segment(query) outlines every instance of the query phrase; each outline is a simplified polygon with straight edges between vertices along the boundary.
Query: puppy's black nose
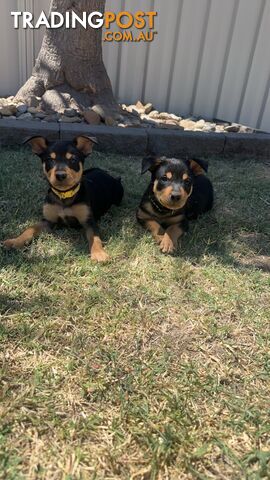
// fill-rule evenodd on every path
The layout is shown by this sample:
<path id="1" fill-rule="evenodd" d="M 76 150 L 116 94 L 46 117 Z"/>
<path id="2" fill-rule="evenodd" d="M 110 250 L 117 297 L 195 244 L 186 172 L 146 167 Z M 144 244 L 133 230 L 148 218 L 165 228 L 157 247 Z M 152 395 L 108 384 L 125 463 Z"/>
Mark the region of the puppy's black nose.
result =
<path id="1" fill-rule="evenodd" d="M 56 174 L 56 178 L 58 181 L 62 181 L 66 179 L 67 175 L 65 172 L 57 172 Z"/>
<path id="2" fill-rule="evenodd" d="M 181 196 L 180 194 L 171 194 L 171 200 L 176 202 L 180 200 Z"/>

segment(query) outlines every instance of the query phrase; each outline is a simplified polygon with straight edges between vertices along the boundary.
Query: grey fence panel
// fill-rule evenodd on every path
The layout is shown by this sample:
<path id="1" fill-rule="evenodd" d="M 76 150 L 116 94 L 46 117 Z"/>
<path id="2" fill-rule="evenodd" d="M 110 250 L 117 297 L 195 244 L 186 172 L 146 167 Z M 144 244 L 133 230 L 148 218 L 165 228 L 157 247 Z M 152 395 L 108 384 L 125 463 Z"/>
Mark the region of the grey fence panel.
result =
<path id="1" fill-rule="evenodd" d="M 10 15 L 10 11 L 17 10 L 17 0 L 10 0 L 8 1 L 4 0 L 1 5 L 0 30 L 0 43 L 1 47 L 0 52 L 0 63 L 1 67 L 0 72 L 0 95 L 11 95 L 20 86 L 19 52 L 18 37 L 17 31 L 13 29 L 13 23 Z"/>

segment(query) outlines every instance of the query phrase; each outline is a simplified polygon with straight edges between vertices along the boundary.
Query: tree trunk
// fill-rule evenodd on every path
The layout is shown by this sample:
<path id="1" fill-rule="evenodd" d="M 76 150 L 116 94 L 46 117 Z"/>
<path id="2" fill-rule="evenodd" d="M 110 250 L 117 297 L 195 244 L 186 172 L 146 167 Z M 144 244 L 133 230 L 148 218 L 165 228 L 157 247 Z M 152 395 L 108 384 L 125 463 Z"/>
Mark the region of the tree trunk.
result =
<path id="1" fill-rule="evenodd" d="M 28 103 L 31 96 L 42 97 L 41 106 L 43 110 L 50 110 L 60 112 L 69 107 L 82 111 L 89 107 L 98 106 L 104 117 L 111 116 L 119 120 L 124 113 L 116 102 L 112 91 L 112 87 L 103 62 L 102 51 L 102 29 L 84 28 L 78 23 L 76 29 L 62 27 L 58 29 L 47 29 L 43 41 L 41 49 L 31 76 L 15 97 Z M 94 11 L 104 12 L 106 0 L 52 0 L 50 11 L 55 11 L 64 15 L 68 11 L 73 11 L 81 17 L 83 12 L 90 13 Z"/>

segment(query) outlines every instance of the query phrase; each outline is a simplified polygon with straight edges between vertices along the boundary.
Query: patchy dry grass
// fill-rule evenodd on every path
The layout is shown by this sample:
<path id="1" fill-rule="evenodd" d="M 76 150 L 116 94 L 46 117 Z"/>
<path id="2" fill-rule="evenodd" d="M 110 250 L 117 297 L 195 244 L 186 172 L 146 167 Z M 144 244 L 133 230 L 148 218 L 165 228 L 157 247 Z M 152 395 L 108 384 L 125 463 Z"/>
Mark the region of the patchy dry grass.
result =
<path id="1" fill-rule="evenodd" d="M 1 382 L 0 479 L 13 479 L 134 479 L 269 479 L 270 444 L 269 401 L 270 350 L 269 317 L 269 166 L 250 160 L 239 162 L 224 162 L 220 159 L 210 160 L 210 174 L 216 189 L 216 205 L 214 211 L 192 225 L 175 257 L 162 256 L 150 237 L 135 223 L 134 212 L 148 178 L 139 177 L 139 159 L 94 154 L 91 162 L 123 177 L 126 193 L 122 208 L 113 210 L 101 223 L 102 236 L 113 259 L 108 265 L 93 265 L 88 258 L 86 242 L 81 233 L 65 230 L 54 235 L 44 235 L 21 253 L 0 251 L 1 265 Z M 45 188 L 38 160 L 24 150 L 1 150 L 1 210 L 2 240 L 39 218 Z"/>

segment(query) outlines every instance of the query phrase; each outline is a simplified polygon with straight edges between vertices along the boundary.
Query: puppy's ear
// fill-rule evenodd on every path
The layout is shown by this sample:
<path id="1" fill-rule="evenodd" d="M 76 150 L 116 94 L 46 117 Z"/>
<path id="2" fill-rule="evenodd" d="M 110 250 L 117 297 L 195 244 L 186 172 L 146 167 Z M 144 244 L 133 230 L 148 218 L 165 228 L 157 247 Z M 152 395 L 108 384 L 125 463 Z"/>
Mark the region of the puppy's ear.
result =
<path id="1" fill-rule="evenodd" d="M 149 155 L 149 156 L 143 158 L 142 163 L 141 175 L 142 174 L 144 174 L 148 170 L 152 172 L 161 164 L 162 160 L 161 158 L 153 155 Z"/>
<path id="2" fill-rule="evenodd" d="M 186 161 L 189 167 L 192 171 L 195 176 L 197 176 L 206 173 L 208 170 L 208 162 L 204 160 L 200 159 L 190 159 Z"/>
<path id="3" fill-rule="evenodd" d="M 85 156 L 87 156 L 91 153 L 93 149 L 93 145 L 98 143 L 97 139 L 94 137 L 90 137 L 82 135 L 78 136 L 73 140 L 73 142 L 78 150 Z"/>
<path id="4" fill-rule="evenodd" d="M 48 143 L 47 139 L 41 136 L 36 136 L 28 138 L 22 143 L 25 144 L 30 144 L 32 148 L 32 152 L 38 155 L 42 155 L 47 149 L 48 147 Z"/>

